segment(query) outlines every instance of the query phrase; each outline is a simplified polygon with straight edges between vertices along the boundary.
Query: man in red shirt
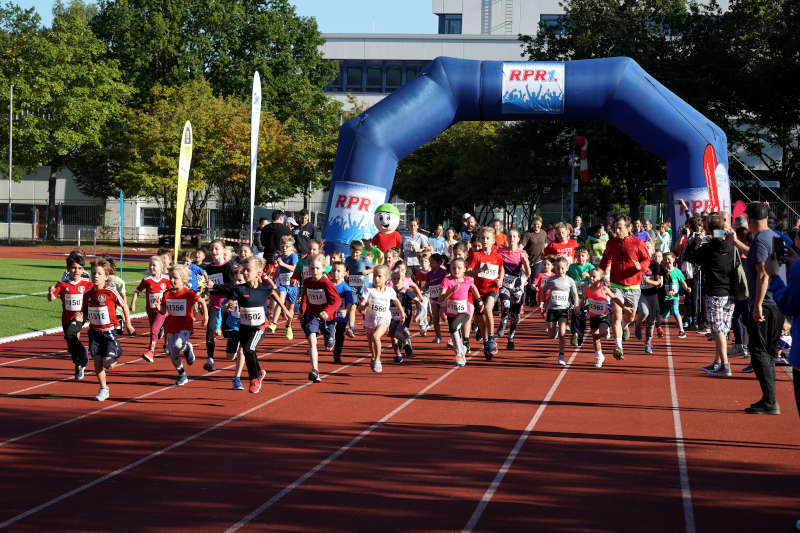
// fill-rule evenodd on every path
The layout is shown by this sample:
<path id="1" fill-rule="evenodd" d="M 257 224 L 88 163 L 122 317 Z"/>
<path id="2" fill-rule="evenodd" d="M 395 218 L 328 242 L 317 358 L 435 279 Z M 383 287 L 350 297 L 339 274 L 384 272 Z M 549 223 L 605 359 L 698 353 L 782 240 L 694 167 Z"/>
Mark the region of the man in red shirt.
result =
<path id="1" fill-rule="evenodd" d="M 494 334 L 494 319 L 493 308 L 498 296 L 504 275 L 503 261 L 494 244 L 495 231 L 491 228 L 485 227 L 481 229 L 480 238 L 482 249 L 478 251 L 473 250 L 469 253 L 466 265 L 470 276 L 474 276 L 474 282 L 484 306 L 482 317 L 477 321 L 484 341 L 484 352 L 486 360 L 490 360 L 498 351 Z"/>
<path id="2" fill-rule="evenodd" d="M 599 267 L 610 274 L 610 287 L 617 297 L 612 300 L 612 325 L 615 342 L 614 357 L 619 360 L 624 359 L 622 344 L 624 328 L 629 338 L 627 324 L 633 319 L 633 315 L 636 311 L 641 293 L 641 280 L 643 272 L 650 263 L 650 256 L 643 242 L 631 233 L 631 219 L 626 215 L 618 215 L 615 220 L 615 237 L 609 239 Z M 618 303 L 617 299 L 622 299 L 626 303 L 624 307 Z"/>

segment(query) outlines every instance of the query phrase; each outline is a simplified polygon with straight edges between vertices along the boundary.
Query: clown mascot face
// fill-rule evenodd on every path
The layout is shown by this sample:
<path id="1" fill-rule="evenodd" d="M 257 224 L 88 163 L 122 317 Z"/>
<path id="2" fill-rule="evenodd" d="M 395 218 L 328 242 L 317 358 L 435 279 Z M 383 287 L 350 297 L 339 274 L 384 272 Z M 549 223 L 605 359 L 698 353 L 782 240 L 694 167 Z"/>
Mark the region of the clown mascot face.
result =
<path id="1" fill-rule="evenodd" d="M 400 233 L 396 230 L 400 221 L 400 214 L 397 208 L 393 204 L 384 203 L 377 207 L 374 216 L 374 221 L 379 233 L 373 236 L 372 240 L 372 244 L 384 253 L 391 248 L 400 248 L 402 245 L 402 238 Z"/>

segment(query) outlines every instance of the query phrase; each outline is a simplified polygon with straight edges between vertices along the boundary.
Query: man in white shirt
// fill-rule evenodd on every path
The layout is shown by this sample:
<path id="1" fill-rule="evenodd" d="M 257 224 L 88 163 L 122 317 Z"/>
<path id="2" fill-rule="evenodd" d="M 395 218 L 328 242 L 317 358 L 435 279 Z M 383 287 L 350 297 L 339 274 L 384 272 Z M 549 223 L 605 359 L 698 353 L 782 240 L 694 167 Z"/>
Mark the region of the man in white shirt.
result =
<path id="1" fill-rule="evenodd" d="M 418 255 L 430 246 L 427 237 L 418 232 L 419 226 L 419 222 L 417 218 L 412 218 L 408 224 L 409 233 L 403 236 L 402 242 L 403 248 L 403 257 L 408 268 L 409 275 L 414 276 L 420 265 Z"/>

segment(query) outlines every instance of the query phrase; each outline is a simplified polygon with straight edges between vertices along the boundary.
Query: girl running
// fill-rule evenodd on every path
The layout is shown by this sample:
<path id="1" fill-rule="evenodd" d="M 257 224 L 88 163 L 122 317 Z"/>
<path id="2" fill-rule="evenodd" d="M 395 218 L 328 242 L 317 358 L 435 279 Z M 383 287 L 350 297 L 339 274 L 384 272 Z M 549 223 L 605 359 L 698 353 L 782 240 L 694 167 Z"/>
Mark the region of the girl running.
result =
<path id="1" fill-rule="evenodd" d="M 395 291 L 402 307 L 396 307 L 393 302 L 390 306 L 391 320 L 388 331 L 390 336 L 395 354 L 394 364 L 403 364 L 403 357 L 400 352 L 401 346 L 407 357 L 413 357 L 413 350 L 410 333 L 408 329 L 410 324 L 413 306 L 415 302 L 419 302 L 422 297 L 422 293 L 418 286 L 406 275 L 406 264 L 402 261 L 398 261 L 395 268 L 391 273 L 392 280 L 390 285 Z"/>
<path id="2" fill-rule="evenodd" d="M 675 267 L 675 254 L 669 253 L 664 256 L 664 284 L 666 292 L 665 301 L 665 308 L 662 312 L 662 317 L 665 322 L 671 313 L 675 317 L 679 331 L 677 336 L 680 338 L 685 338 L 686 334 L 683 327 L 683 323 L 679 308 L 680 295 L 679 290 L 681 286 L 686 293 L 691 293 L 691 288 L 689 287 L 683 274 L 679 269 Z"/>
<path id="3" fill-rule="evenodd" d="M 520 246 L 521 237 L 518 229 L 510 229 L 508 233 L 509 246 L 498 251 L 503 261 L 504 274 L 502 287 L 499 292 L 499 297 L 501 305 L 501 319 L 497 337 L 504 337 L 507 323 L 509 327 L 508 334 L 507 349 L 511 350 L 515 349 L 514 337 L 519 320 L 524 298 L 524 289 L 531 274 L 531 270 L 527 254 Z"/>
<path id="4" fill-rule="evenodd" d="M 442 338 L 441 329 L 442 309 L 440 304 L 441 284 L 447 274 L 447 270 L 443 266 L 444 257 L 439 254 L 431 254 L 430 261 L 431 270 L 426 275 L 425 287 L 428 291 L 430 302 L 431 314 L 435 335 L 433 342 L 437 344 L 441 343 Z"/>
<path id="5" fill-rule="evenodd" d="M 164 274 L 164 265 L 162 256 L 156 255 L 150 258 L 149 267 L 149 274 L 144 277 L 135 290 L 131 302 L 131 313 L 135 313 L 136 303 L 140 292 L 145 291 L 146 303 L 146 311 L 150 326 L 150 340 L 148 349 L 141 357 L 149 363 L 154 363 L 154 351 L 166 317 L 161 311 L 161 302 L 164 292 L 171 287 L 169 277 Z"/>
<path id="6" fill-rule="evenodd" d="M 207 360 L 203 368 L 210 372 L 216 370 L 214 363 L 215 340 L 217 316 L 221 311 L 221 303 L 233 287 L 233 266 L 226 258 L 226 249 L 223 241 L 218 239 L 211 242 L 211 252 L 212 262 L 206 267 L 207 279 L 207 285 L 209 292 L 209 303 L 208 307 L 209 315 L 206 327 L 206 338 Z"/>
<path id="7" fill-rule="evenodd" d="M 565 257 L 569 265 L 573 263 L 575 259 L 575 250 L 578 246 L 577 242 L 569 237 L 573 229 L 570 224 L 563 222 L 559 222 L 554 227 L 555 240 L 550 243 L 543 251 L 543 255 L 549 255 Z"/>
<path id="8" fill-rule="evenodd" d="M 381 337 L 387 332 L 391 319 L 390 305 L 392 301 L 402 312 L 402 305 L 393 289 L 387 286 L 389 275 L 389 268 L 385 265 L 377 265 L 373 271 L 373 287 L 365 289 L 358 309 L 364 314 L 364 325 L 368 339 L 371 357 L 371 369 L 377 373 L 382 372 L 381 355 Z"/>
<path id="9" fill-rule="evenodd" d="M 589 323 L 592 336 L 595 353 L 595 358 L 594 367 L 601 368 L 605 358 L 602 352 L 601 340 L 607 337 L 611 323 L 609 313 L 611 299 L 615 297 L 613 293 L 604 283 L 605 272 L 601 268 L 596 268 L 590 272 L 590 285 L 587 287 L 585 295 L 588 308 Z"/>
<path id="10" fill-rule="evenodd" d="M 568 262 L 566 257 L 560 256 L 555 261 L 554 269 L 555 275 L 549 278 L 544 286 L 543 298 L 540 304 L 540 310 L 546 311 L 546 319 L 548 326 L 548 333 L 551 338 L 559 338 L 559 346 L 558 365 L 566 366 L 565 351 L 567 325 L 569 320 L 571 307 L 580 308 L 577 287 L 574 280 L 567 276 Z"/>
<path id="11" fill-rule="evenodd" d="M 79 339 L 80 332 L 84 322 L 76 318 L 81 311 L 85 293 L 92 289 L 93 285 L 89 280 L 82 278 L 84 271 L 84 257 L 79 254 L 70 254 L 67 258 L 66 262 L 68 278 L 50 287 L 48 293 L 48 300 L 52 301 L 60 296 L 62 303 L 62 326 L 68 349 L 75 367 L 74 380 L 80 380 L 84 378 L 85 368 L 88 364 L 88 352 Z"/>
<path id="12" fill-rule="evenodd" d="M 468 272 L 475 276 L 474 281 L 480 294 L 484 304 L 478 324 L 481 335 L 484 340 L 484 353 L 486 360 L 490 361 L 498 351 L 494 334 L 494 306 L 499 294 L 499 289 L 503 282 L 504 273 L 503 260 L 494 247 L 494 232 L 492 228 L 485 227 L 480 230 L 479 235 L 480 250 L 470 252 L 467 262 Z"/>
<path id="13" fill-rule="evenodd" d="M 178 373 L 175 385 L 182 386 L 188 382 L 188 378 L 181 360 L 181 354 L 185 357 L 187 365 L 191 366 L 195 360 L 195 356 L 192 344 L 188 342 L 194 327 L 194 306 L 199 305 L 203 318 L 205 328 L 208 315 L 205 301 L 195 292 L 187 286 L 191 273 L 188 267 L 182 264 L 176 264 L 169 269 L 169 277 L 171 286 L 164 294 L 159 306 L 160 313 L 166 317 L 164 326 L 167 338 L 167 346 L 170 359 Z"/>
<path id="14" fill-rule="evenodd" d="M 457 366 L 464 366 L 466 362 L 467 347 L 464 341 L 469 335 L 469 330 L 465 329 L 472 314 L 472 305 L 470 301 L 474 298 L 478 303 L 479 307 L 483 307 L 483 302 L 471 276 L 465 276 L 466 264 L 463 258 L 457 258 L 450 262 L 451 275 L 442 279 L 440 301 L 445 308 L 450 333 L 453 343 Z"/>

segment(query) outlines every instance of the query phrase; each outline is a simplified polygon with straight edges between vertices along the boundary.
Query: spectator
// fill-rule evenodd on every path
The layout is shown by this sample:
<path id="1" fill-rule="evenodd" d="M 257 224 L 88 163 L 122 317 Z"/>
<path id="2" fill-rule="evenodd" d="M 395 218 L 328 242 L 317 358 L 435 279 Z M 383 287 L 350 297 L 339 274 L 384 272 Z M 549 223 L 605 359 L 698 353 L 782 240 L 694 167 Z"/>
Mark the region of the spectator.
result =
<path id="1" fill-rule="evenodd" d="M 747 318 L 749 313 L 748 304 L 746 300 L 740 301 L 736 300 L 734 307 L 734 311 L 732 321 L 732 326 L 734 334 L 734 346 L 733 350 L 729 351 L 728 355 L 749 357 L 747 346 L 746 330 L 748 322 Z M 735 221 L 734 230 L 737 239 L 749 246 L 751 242 L 748 221 L 746 216 L 738 216 Z M 752 372 L 752 365 L 748 363 L 742 372 Z"/>
<path id="2" fill-rule="evenodd" d="M 648 232 L 644 228 L 641 220 L 637 219 L 633 223 L 633 235 L 639 239 L 645 243 L 650 236 Z"/>
<path id="3" fill-rule="evenodd" d="M 415 280 L 416 271 L 420 268 L 420 263 L 418 255 L 424 251 L 429 247 L 429 243 L 427 237 L 419 232 L 419 220 L 415 217 L 410 220 L 408 224 L 409 233 L 402 238 L 402 243 L 403 257 L 408 269 L 410 277 Z"/>
<path id="4" fill-rule="evenodd" d="M 575 240 L 582 244 L 584 243 L 587 237 L 586 233 L 582 224 L 582 218 L 579 214 L 574 217 L 573 235 L 572 235 Z"/>
<path id="5" fill-rule="evenodd" d="M 268 219 L 264 217 L 259 218 L 259 219 L 257 228 L 253 231 L 252 242 L 254 251 L 258 257 L 263 257 L 263 248 L 261 242 L 261 232 L 265 226 L 269 223 Z"/>
<path id="6" fill-rule="evenodd" d="M 459 231 L 459 237 L 462 242 L 470 242 L 472 235 L 472 231 L 470 228 L 470 220 L 474 221 L 474 218 L 469 213 L 465 213 L 462 217 L 462 223 L 461 227 Z M 474 228 L 474 222 L 472 224 Z"/>
<path id="7" fill-rule="evenodd" d="M 667 230 L 667 224 L 665 223 L 656 226 L 654 231 L 655 235 L 654 242 L 656 250 L 661 252 L 665 254 L 671 252 L 671 236 Z"/>
<path id="8" fill-rule="evenodd" d="M 263 251 L 263 257 L 267 263 L 273 262 L 275 254 L 280 251 L 280 241 L 283 236 L 291 235 L 291 232 L 284 224 L 285 213 L 279 209 L 275 209 L 272 214 L 272 222 L 264 226 L 261 232 L 261 243 Z"/>
<path id="9" fill-rule="evenodd" d="M 650 220 L 645 220 L 644 223 L 644 232 L 645 230 L 648 234 L 650 240 L 655 240 L 656 236 L 653 226 Z"/>
<path id="10" fill-rule="evenodd" d="M 532 219 L 529 231 L 524 233 L 521 245 L 526 252 L 528 256 L 532 273 L 531 277 L 532 281 L 542 270 L 543 250 L 548 245 L 546 232 L 542 229 L 543 221 L 539 215 L 534 215 Z"/>
<path id="11" fill-rule="evenodd" d="M 796 227 L 789 232 L 793 240 L 793 244 L 785 250 L 785 261 L 788 274 L 786 285 L 779 277 L 775 276 L 770 288 L 779 310 L 785 315 L 794 317 L 791 330 L 792 334 L 792 345 L 789 357 L 789 361 L 792 366 L 794 393 L 797 408 L 800 415 L 800 260 L 800 232 Z M 776 275 L 775 270 L 771 274 Z"/>
<path id="12" fill-rule="evenodd" d="M 768 226 L 769 207 L 763 202 L 750 202 L 746 209 L 752 241 L 749 247 L 736 237 L 734 233 L 728 233 L 728 242 L 734 244 L 746 257 L 743 262 L 748 285 L 750 313 L 748 317 L 749 348 L 752 366 L 761 387 L 762 398 L 744 410 L 751 414 L 780 414 L 780 409 L 775 392 L 775 368 L 772 356 L 776 348 L 784 318 L 777 306 L 769 287 L 769 271 L 777 271 L 773 242 L 778 236 Z"/>
<path id="13" fill-rule="evenodd" d="M 302 257 L 308 255 L 311 240 L 319 240 L 318 230 L 315 225 L 309 222 L 310 218 L 308 210 L 302 209 L 298 214 L 299 220 L 296 227 L 292 229 L 292 233 L 295 239 L 295 245 L 298 255 Z"/>
<path id="14" fill-rule="evenodd" d="M 444 256 L 448 256 L 447 248 L 448 246 L 445 239 L 443 227 L 440 223 L 435 228 L 432 235 L 431 234 L 428 238 L 429 243 L 432 247 L 433 253 L 437 253 Z"/>
<path id="15" fill-rule="evenodd" d="M 590 262 L 595 266 L 599 264 L 606 247 L 609 237 L 602 224 L 596 224 L 590 228 L 589 233 L 586 239 L 586 247 L 589 252 L 590 258 Z"/>
<path id="16" fill-rule="evenodd" d="M 497 248 L 508 248 L 508 240 L 506 234 L 502 233 L 503 227 L 502 222 L 496 218 L 492 221 L 491 225 L 494 230 L 495 234 L 495 244 Z"/>
<path id="17" fill-rule="evenodd" d="M 457 234 L 455 228 L 449 227 L 445 233 L 445 240 L 446 250 L 445 255 L 449 258 L 453 258 L 453 247 L 461 241 L 457 238 Z"/>

